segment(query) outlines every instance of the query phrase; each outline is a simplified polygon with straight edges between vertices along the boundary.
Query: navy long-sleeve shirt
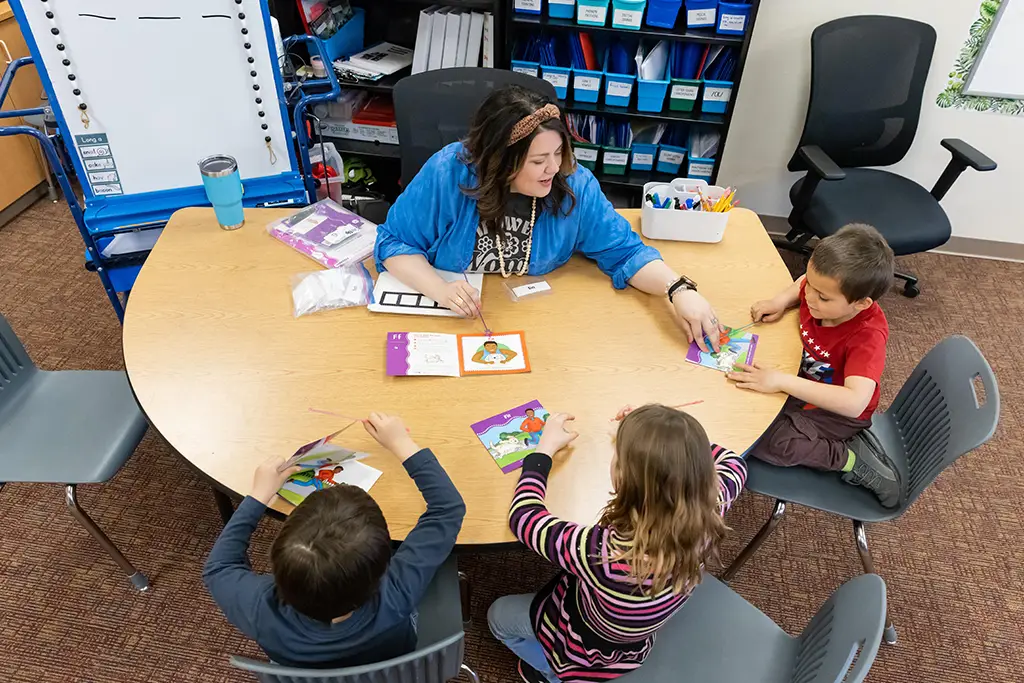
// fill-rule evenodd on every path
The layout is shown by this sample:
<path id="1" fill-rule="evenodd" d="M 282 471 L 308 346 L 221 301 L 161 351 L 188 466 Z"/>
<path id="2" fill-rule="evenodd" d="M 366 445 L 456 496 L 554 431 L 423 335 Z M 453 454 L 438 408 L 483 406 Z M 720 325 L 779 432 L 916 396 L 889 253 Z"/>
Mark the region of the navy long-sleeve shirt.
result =
<path id="1" fill-rule="evenodd" d="M 208 558 L 203 573 L 205 585 L 230 622 L 259 645 L 273 661 L 287 666 L 341 667 L 377 662 L 405 654 L 415 649 L 416 634 L 411 617 L 438 567 L 446 560 L 456 541 L 465 512 L 465 505 L 458 491 L 431 451 L 424 448 L 403 463 L 425 499 L 427 508 L 392 558 L 381 580 L 378 594 L 343 621 L 331 624 L 307 617 L 278 599 L 273 576 L 254 573 L 248 561 L 247 552 L 252 535 L 265 509 L 263 504 L 251 497 L 245 498 L 221 533 Z"/>

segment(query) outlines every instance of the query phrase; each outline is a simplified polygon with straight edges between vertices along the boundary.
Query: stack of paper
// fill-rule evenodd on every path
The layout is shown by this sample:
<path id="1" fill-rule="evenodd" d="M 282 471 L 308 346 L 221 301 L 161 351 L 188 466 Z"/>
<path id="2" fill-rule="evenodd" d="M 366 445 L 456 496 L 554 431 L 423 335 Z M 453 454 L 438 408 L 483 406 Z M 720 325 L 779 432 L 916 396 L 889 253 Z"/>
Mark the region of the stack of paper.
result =
<path id="1" fill-rule="evenodd" d="M 475 67 L 480 64 L 481 47 L 484 47 L 485 63 L 487 67 L 488 29 L 489 13 L 470 12 L 463 9 L 434 5 L 420 12 L 415 48 L 413 52 L 412 73 L 462 66 Z M 491 61 L 493 62 L 493 46 L 490 46 Z"/>
<path id="2" fill-rule="evenodd" d="M 383 76 L 392 74 L 413 64 L 413 50 L 385 42 L 376 45 L 350 57 L 335 60 L 334 65 L 335 70 L 345 76 L 361 80 L 377 80 Z"/>

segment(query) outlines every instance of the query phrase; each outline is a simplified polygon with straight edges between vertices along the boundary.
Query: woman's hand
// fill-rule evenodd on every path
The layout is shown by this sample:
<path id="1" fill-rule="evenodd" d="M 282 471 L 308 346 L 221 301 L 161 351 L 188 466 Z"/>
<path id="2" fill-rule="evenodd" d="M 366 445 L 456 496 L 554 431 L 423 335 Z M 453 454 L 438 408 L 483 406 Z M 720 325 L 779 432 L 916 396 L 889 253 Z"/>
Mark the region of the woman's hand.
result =
<path id="1" fill-rule="evenodd" d="M 682 320 L 683 328 L 690 342 L 695 342 L 702 351 L 709 352 L 708 346 L 705 341 L 705 334 L 710 341 L 713 351 L 718 352 L 720 348 L 721 327 L 714 310 L 708 301 L 694 289 L 676 292 L 673 297 L 672 306 Z"/>
<path id="2" fill-rule="evenodd" d="M 570 429 L 574 416 L 564 413 L 554 413 L 547 419 L 536 451 L 552 456 L 565 447 L 578 437 L 578 433 Z"/>
<path id="3" fill-rule="evenodd" d="M 427 294 L 439 304 L 466 318 L 472 318 L 479 315 L 481 306 L 480 293 L 465 280 L 457 280 L 453 282 L 447 282 L 433 295 Z"/>

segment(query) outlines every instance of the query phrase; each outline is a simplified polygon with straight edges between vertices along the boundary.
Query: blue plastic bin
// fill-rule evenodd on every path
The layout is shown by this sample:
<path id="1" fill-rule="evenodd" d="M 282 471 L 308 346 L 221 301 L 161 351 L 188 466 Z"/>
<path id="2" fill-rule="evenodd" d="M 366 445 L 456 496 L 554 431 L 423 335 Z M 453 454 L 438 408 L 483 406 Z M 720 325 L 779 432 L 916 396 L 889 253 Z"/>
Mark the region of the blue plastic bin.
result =
<path id="1" fill-rule="evenodd" d="M 572 19 L 575 13 L 575 0 L 548 0 L 548 15 L 553 18 Z"/>
<path id="2" fill-rule="evenodd" d="M 365 10 L 361 8 L 353 8 L 353 16 L 332 36 L 323 42 L 327 54 L 331 62 L 342 57 L 347 57 L 362 51 L 364 47 Z M 329 64 L 324 66 L 330 68 Z"/>
<path id="3" fill-rule="evenodd" d="M 670 81 L 667 77 L 668 73 L 668 67 L 663 80 L 646 80 L 638 78 L 637 85 L 637 110 L 645 112 L 659 112 L 663 110 L 664 104 Z"/>
<path id="4" fill-rule="evenodd" d="M 601 90 L 602 80 L 604 75 L 603 71 L 573 69 L 572 73 L 573 85 L 573 98 L 574 102 L 595 103 L 598 101 Z"/>
<path id="5" fill-rule="evenodd" d="M 619 29 L 638 30 L 641 28 L 644 11 L 648 0 L 612 0 L 612 26 Z"/>
<path id="6" fill-rule="evenodd" d="M 650 171 L 653 169 L 659 146 L 655 144 L 637 143 L 632 144 L 631 165 L 631 169 L 635 171 Z"/>
<path id="7" fill-rule="evenodd" d="M 536 62 L 520 60 L 511 60 L 511 71 L 528 75 L 535 77 L 538 77 L 540 72 L 540 64 Z"/>
<path id="8" fill-rule="evenodd" d="M 567 97 L 568 88 L 572 73 L 572 69 L 568 67 L 549 66 L 541 64 L 540 68 L 541 74 L 541 78 L 551 83 L 555 88 L 557 98 L 564 101 Z"/>
<path id="9" fill-rule="evenodd" d="M 716 30 L 717 34 L 736 35 L 742 35 L 746 29 L 751 9 L 751 4 L 723 2 L 719 2 Z"/>
<path id="10" fill-rule="evenodd" d="M 715 164 L 715 160 L 711 158 L 705 158 L 691 157 L 688 161 L 686 177 L 693 179 L 702 179 L 710 183 Z"/>
<path id="11" fill-rule="evenodd" d="M 687 155 L 687 148 L 664 144 L 659 146 L 656 166 L 657 173 L 677 174 Z"/>
<path id="12" fill-rule="evenodd" d="M 607 24 L 609 0 L 577 0 L 576 23 L 581 25 L 600 26 L 604 26 Z"/>
<path id="13" fill-rule="evenodd" d="M 718 0 L 685 0 L 686 20 L 686 26 L 689 28 L 699 28 L 716 27 Z"/>
<path id="14" fill-rule="evenodd" d="M 626 107 L 629 105 L 637 75 L 611 73 L 608 69 L 609 55 L 605 56 L 605 70 L 604 103 L 609 106 Z"/>
<path id="15" fill-rule="evenodd" d="M 724 114 L 728 108 L 729 103 L 734 85 L 732 81 L 725 81 L 705 80 L 704 85 L 702 99 L 702 111 L 706 113 L 717 113 Z"/>
<path id="16" fill-rule="evenodd" d="M 682 4 L 682 0 L 648 0 L 646 23 L 649 26 L 670 29 L 674 28 Z"/>
<path id="17" fill-rule="evenodd" d="M 518 13 L 539 15 L 541 11 L 542 0 L 514 0 L 514 11 Z"/>

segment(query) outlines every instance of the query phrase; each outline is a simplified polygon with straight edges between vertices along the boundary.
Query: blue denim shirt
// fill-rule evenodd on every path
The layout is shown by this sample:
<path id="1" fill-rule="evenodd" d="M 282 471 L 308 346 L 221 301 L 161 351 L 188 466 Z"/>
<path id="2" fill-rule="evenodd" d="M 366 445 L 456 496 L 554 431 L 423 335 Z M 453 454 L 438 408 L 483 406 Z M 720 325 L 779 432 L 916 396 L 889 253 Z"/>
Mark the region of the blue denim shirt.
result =
<path id="1" fill-rule="evenodd" d="M 431 157 L 392 206 L 385 222 L 378 227 L 374 254 L 378 271 L 384 271 L 383 261 L 398 255 L 421 254 L 437 269 L 463 273 L 470 265 L 480 220 L 475 201 L 459 188 L 477 186 L 474 169 L 459 159 L 464 146 L 457 142 L 446 146 Z M 538 275 L 550 272 L 567 262 L 574 253 L 581 253 L 594 261 L 618 289 L 626 288 L 630 278 L 647 263 L 662 258 L 657 250 L 644 244 L 625 218 L 619 215 L 605 196 L 593 174 L 581 165 L 567 180 L 576 198 L 576 205 L 568 216 L 555 215 L 548 210 L 536 216 L 528 273 Z"/>

